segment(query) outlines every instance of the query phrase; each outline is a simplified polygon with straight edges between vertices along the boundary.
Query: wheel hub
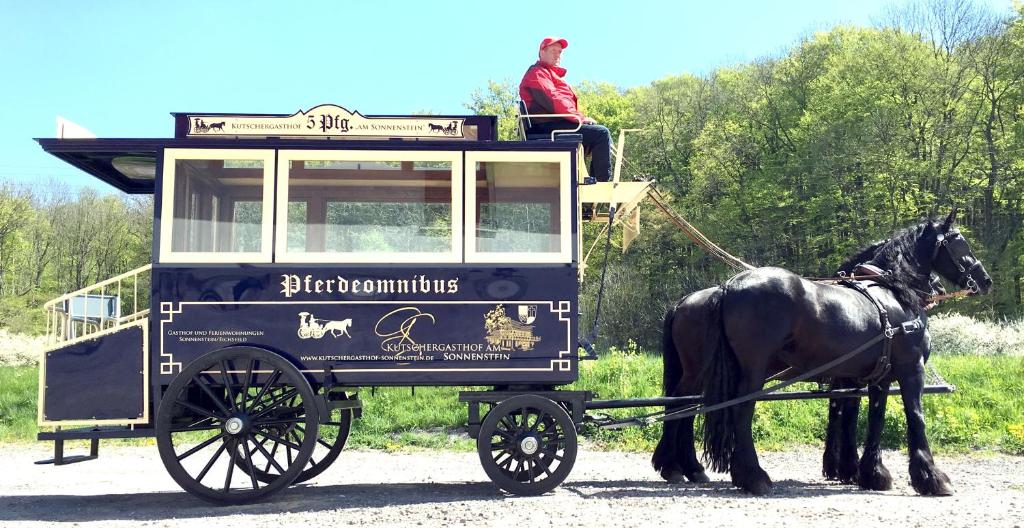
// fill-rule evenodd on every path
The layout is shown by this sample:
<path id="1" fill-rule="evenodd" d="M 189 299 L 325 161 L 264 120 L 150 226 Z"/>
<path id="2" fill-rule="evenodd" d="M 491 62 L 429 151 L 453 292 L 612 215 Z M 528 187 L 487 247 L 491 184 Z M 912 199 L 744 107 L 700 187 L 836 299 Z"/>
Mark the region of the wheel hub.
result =
<path id="1" fill-rule="evenodd" d="M 520 443 L 519 447 L 522 452 L 527 455 L 532 455 L 537 452 L 539 448 L 539 444 L 537 439 L 533 436 L 529 436 L 522 439 Z"/>
<path id="2" fill-rule="evenodd" d="M 245 427 L 244 421 L 240 418 L 236 416 L 237 417 L 232 417 L 225 421 L 223 427 L 225 431 L 229 434 L 233 435 L 237 435 L 243 431 Z"/>

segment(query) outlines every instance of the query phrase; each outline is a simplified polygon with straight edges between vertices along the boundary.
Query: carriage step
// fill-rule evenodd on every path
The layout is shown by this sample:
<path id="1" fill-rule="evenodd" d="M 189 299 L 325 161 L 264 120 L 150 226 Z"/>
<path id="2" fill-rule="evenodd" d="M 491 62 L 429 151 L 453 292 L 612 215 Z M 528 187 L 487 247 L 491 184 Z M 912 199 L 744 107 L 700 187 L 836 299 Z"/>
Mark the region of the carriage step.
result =
<path id="1" fill-rule="evenodd" d="M 99 427 L 97 428 L 83 428 L 67 430 L 59 429 L 52 431 L 45 431 L 37 433 L 37 440 L 43 441 L 50 440 L 54 441 L 54 458 L 36 461 L 36 465 L 51 464 L 56 466 L 91 460 L 98 458 L 99 439 L 124 438 L 133 438 L 153 436 L 153 430 L 142 430 L 119 427 Z M 64 454 L 64 440 L 82 440 L 90 440 L 89 455 L 73 455 L 69 456 Z"/>

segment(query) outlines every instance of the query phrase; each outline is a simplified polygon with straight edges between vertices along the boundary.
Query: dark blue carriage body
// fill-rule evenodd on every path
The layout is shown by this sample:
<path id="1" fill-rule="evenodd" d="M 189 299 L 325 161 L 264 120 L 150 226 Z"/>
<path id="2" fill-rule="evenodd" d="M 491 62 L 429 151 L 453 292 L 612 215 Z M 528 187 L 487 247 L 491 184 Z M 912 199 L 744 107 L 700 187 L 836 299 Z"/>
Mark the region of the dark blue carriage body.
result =
<path id="1" fill-rule="evenodd" d="M 548 387 L 575 382 L 578 372 L 578 299 L 579 217 L 577 183 L 578 142 L 496 142 L 496 118 L 488 116 L 432 116 L 420 137 L 405 136 L 419 118 L 350 115 L 350 124 L 312 119 L 313 111 L 291 116 L 244 115 L 259 128 L 263 119 L 301 119 L 295 123 L 322 125 L 324 137 L 304 137 L 305 126 L 296 134 L 206 137 L 234 126 L 213 114 L 177 114 L 174 139 L 126 139 L 38 140 L 46 151 L 126 192 L 154 194 L 154 217 L 150 307 L 144 340 L 145 368 L 137 370 L 138 353 L 125 349 L 126 368 L 97 369 L 96 386 L 133 388 L 148 384 L 152 390 L 139 404 L 146 408 L 134 426 L 150 421 L 166 386 L 191 362 L 202 355 L 228 346 L 245 345 L 269 349 L 293 362 L 311 383 L 350 387 L 426 385 Z M 326 228 L 349 228 L 335 218 L 333 226 L 302 226 L 307 247 L 297 253 L 288 239 L 297 230 L 278 225 L 298 213 L 327 222 L 318 193 L 354 203 L 348 212 L 401 206 L 415 200 L 422 223 L 411 237 L 429 241 L 437 226 L 437 203 L 446 206 L 449 251 L 434 260 L 428 250 L 411 259 L 326 254 L 331 243 Z M 510 211 L 495 205 L 485 214 L 481 202 L 501 181 L 511 185 L 502 191 L 510 202 L 543 204 L 538 215 L 557 257 L 544 259 L 504 244 L 485 222 Z M 253 224 L 263 244 L 253 251 L 216 242 L 251 228 Z M 105 406 L 88 400 L 110 397 L 107 393 L 82 393 L 75 417 L 87 421 Z M 342 137 L 360 126 L 393 130 L 402 138 Z M 118 361 L 109 355 L 125 338 L 112 331 L 90 346 L 107 352 L 102 361 Z M 50 375 L 60 377 L 88 365 L 58 363 L 75 354 L 53 354 Z M 220 180 L 188 177 L 185 173 L 213 166 Z M 473 236 L 488 239 L 490 254 L 474 254 Z M 263 203 L 262 216 L 255 221 L 244 219 Z M 542 175 L 530 163 L 557 167 Z M 131 172 L 150 163 L 150 176 Z M 301 213 L 291 210 L 295 202 L 305 200 Z M 367 171 L 359 160 L 367 161 L 376 171 Z M 60 406 L 56 391 L 49 405 Z M 210 195 L 196 202 L 196 193 Z"/>
<path id="2" fill-rule="evenodd" d="M 574 266 L 466 267 L 348 266 L 308 266 L 154 267 L 152 320 L 154 384 L 166 386 L 183 365 L 205 353 L 233 344 L 249 344 L 269 348 L 291 360 L 313 381 L 345 386 L 390 385 L 493 385 L 514 384 L 555 385 L 573 382 L 577 375 L 577 324 L 578 291 Z"/>

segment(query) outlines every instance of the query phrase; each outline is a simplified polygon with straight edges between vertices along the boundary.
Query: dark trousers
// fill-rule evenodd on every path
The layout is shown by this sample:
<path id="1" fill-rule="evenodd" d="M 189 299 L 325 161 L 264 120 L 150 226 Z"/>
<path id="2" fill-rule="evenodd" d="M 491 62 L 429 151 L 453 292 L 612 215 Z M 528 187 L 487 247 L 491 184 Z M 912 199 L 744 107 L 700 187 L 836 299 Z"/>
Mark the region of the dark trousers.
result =
<path id="1" fill-rule="evenodd" d="M 611 142 L 610 132 L 606 126 L 594 124 L 595 125 L 582 125 L 578 133 L 582 134 L 582 139 L 585 151 L 591 154 L 591 160 L 589 174 L 598 181 L 610 181 L 612 174 L 612 170 L 610 162 Z M 572 129 L 576 126 L 575 122 L 562 120 L 535 124 L 528 132 L 532 134 L 539 133 L 550 134 L 551 130 L 566 129 Z"/>

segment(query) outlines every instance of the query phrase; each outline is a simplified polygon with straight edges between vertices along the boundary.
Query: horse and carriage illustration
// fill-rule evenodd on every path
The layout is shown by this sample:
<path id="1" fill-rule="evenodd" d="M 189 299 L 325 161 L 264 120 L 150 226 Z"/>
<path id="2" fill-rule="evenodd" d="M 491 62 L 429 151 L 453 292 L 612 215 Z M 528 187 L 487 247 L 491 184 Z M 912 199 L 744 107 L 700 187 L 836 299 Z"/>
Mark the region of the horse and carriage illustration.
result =
<path id="1" fill-rule="evenodd" d="M 755 494 L 766 493 L 772 482 L 759 466 L 750 433 L 755 401 L 824 397 L 845 406 L 865 395 L 872 400 L 865 454 L 859 461 L 841 455 L 842 474 L 868 488 L 885 489 L 887 475 L 877 451 L 886 398 L 892 393 L 904 398 L 915 488 L 922 494 L 948 494 L 950 483 L 930 458 L 920 406 L 922 393 L 949 391 L 949 386 L 925 386 L 923 366 L 929 344 L 921 306 L 924 297 L 936 291 L 935 276 L 972 293 L 987 293 L 992 281 L 955 225 L 955 214 L 913 226 L 851 258 L 843 284 L 813 282 L 778 268 L 752 268 L 733 258 L 741 272 L 725 284 L 687 295 L 665 318 L 665 397 L 598 401 L 590 392 L 559 389 L 579 378 L 579 362 L 595 357 L 580 329 L 579 289 L 586 270 L 581 225 L 588 220 L 635 227 L 640 201 L 665 204 L 649 180 L 596 182 L 587 176 L 579 136 L 569 133 L 525 141 L 496 141 L 496 116 L 411 116 L 425 136 L 387 137 L 367 126 L 341 138 L 274 136 L 273 116 L 178 113 L 172 139 L 38 139 L 42 149 L 127 193 L 154 195 L 153 263 L 47 302 L 48 342 L 40 367 L 39 440 L 54 441 L 54 463 L 76 461 L 62 450 L 67 439 L 91 439 L 94 458 L 101 438 L 154 437 L 165 468 L 184 491 L 215 504 L 258 502 L 293 483 L 310 480 L 338 460 L 353 420 L 361 414 L 359 388 L 381 386 L 459 386 L 468 410 L 467 426 L 486 474 L 503 491 L 528 495 L 549 492 L 567 477 L 575 463 L 578 431 L 586 422 L 603 428 L 665 423 L 653 462 L 667 481 L 708 479 L 694 451 L 694 417 L 703 414 L 711 470 L 731 472 L 735 484 Z M 202 128 L 258 120 L 249 135 L 210 137 Z M 434 121 L 461 122 L 465 139 L 431 138 Z M 595 411 L 654 406 L 664 411 L 625 419 L 606 418 Z M 780 391 L 798 381 L 843 380 L 828 390 Z M 121 157 L 148 158 L 152 171 L 119 171 Z M 602 204 L 608 215 L 583 217 L 583 204 Z"/>
<path id="2" fill-rule="evenodd" d="M 314 317 L 308 312 L 299 312 L 300 323 L 297 333 L 300 338 L 305 339 L 313 338 L 318 339 L 329 333 L 333 337 L 339 337 L 343 335 L 351 338 L 349 331 L 352 322 L 351 318 L 338 321 L 320 320 Z"/>

